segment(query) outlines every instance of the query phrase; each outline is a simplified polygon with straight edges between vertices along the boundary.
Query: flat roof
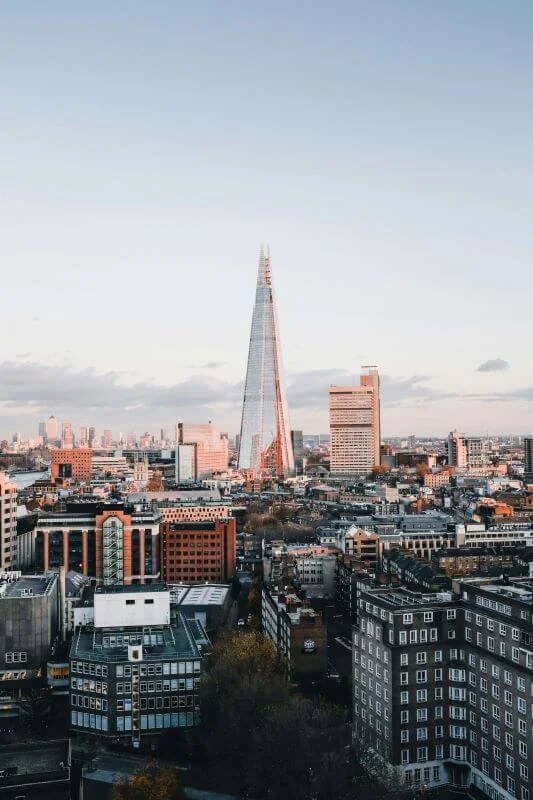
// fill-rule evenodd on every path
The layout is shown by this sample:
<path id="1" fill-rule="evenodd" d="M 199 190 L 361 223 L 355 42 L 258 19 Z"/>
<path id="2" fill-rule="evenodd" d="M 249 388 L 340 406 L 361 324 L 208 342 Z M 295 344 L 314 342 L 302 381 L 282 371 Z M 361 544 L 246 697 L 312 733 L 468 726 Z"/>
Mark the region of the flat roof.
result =
<path id="1" fill-rule="evenodd" d="M 95 590 L 95 594 L 101 595 L 104 594 L 122 594 L 141 593 L 164 592 L 169 591 L 166 585 L 162 583 L 151 583 L 149 584 L 140 584 L 120 585 L 100 586 Z"/>
<path id="2" fill-rule="evenodd" d="M 0 595 L 0 599 L 5 598 L 25 598 L 35 596 L 42 596 L 46 594 L 52 586 L 56 579 L 56 575 L 37 575 L 35 576 L 21 576 L 18 580 L 1 583 L 0 586 L 5 586 L 5 591 Z"/>
<path id="3" fill-rule="evenodd" d="M 209 585 L 195 585 L 188 587 L 186 592 L 178 599 L 178 603 L 185 606 L 194 605 L 202 606 L 207 605 L 222 605 L 226 599 L 231 586 L 225 585 L 207 584 Z"/>

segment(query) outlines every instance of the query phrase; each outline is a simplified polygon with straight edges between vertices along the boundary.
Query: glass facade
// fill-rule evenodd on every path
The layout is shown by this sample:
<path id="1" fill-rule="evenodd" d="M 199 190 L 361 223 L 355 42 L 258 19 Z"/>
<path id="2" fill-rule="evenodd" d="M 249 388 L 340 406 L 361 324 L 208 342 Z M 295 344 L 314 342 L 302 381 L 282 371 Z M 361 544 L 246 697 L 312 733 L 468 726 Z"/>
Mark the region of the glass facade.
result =
<path id="1" fill-rule="evenodd" d="M 278 321 L 271 275 L 269 254 L 262 249 L 260 259 L 250 338 L 240 437 L 239 458 L 239 468 L 252 470 L 261 475 L 291 475 L 294 471 L 294 462 L 280 345 Z"/>

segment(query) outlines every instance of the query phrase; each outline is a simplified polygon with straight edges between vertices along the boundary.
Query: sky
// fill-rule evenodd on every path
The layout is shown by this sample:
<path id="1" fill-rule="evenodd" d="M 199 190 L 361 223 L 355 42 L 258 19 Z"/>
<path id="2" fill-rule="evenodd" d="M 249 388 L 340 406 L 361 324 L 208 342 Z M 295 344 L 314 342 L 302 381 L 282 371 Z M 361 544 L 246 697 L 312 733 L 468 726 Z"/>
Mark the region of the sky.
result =
<path id="1" fill-rule="evenodd" d="M 378 364 L 382 378 L 382 429 L 384 435 L 442 435 L 454 428 L 474 433 L 533 432 L 533 384 L 530 341 L 533 280 L 533 83 L 533 5 L 522 0 L 355 0 L 303 1 L 120 0 L 85 3 L 3 0 L 0 9 L 0 434 L 36 433 L 37 422 L 52 414 L 79 424 L 137 432 L 210 419 L 232 435 L 238 431 L 258 257 L 261 243 L 269 244 L 277 296 L 292 427 L 326 433 L 328 384 L 352 383 L 362 364 Z"/>

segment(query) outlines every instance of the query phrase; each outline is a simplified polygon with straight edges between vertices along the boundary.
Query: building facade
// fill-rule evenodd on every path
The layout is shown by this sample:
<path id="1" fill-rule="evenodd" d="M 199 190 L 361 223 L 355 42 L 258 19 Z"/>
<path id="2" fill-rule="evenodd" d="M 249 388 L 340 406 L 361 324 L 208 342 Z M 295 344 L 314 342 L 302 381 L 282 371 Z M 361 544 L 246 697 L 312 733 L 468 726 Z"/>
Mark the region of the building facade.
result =
<path id="1" fill-rule="evenodd" d="M 193 475 L 189 480 L 207 477 L 217 472 L 227 471 L 229 458 L 229 446 L 227 436 L 223 436 L 210 422 L 206 424 L 194 424 L 178 423 L 176 434 L 177 441 L 176 450 L 176 466 Z M 194 445 L 194 452 L 180 449 L 184 445 Z"/>
<path id="2" fill-rule="evenodd" d="M 0 471 L 0 572 L 16 569 L 18 556 L 17 547 L 17 490 L 16 486 L 10 483 L 6 474 Z"/>
<path id="3" fill-rule="evenodd" d="M 161 519 L 157 509 L 147 508 L 136 509 L 121 503 L 68 503 L 65 512 L 41 514 L 34 532 L 34 560 L 37 569 L 45 571 L 63 566 L 68 570 L 74 570 L 95 579 L 98 584 L 108 585 L 152 582 L 160 577 L 159 542 L 159 527 Z"/>
<path id="4" fill-rule="evenodd" d="M 161 527 L 161 561 L 162 579 L 169 583 L 183 583 L 227 582 L 234 576 L 236 567 L 236 522 L 234 518 L 212 520 L 179 522 L 162 522 Z"/>
<path id="5" fill-rule="evenodd" d="M 380 463 L 380 420 L 379 375 L 374 369 L 365 375 L 360 375 L 360 386 L 330 386 L 329 393 L 330 459 L 330 474 L 357 475 L 365 475 Z"/>
<path id="6" fill-rule="evenodd" d="M 23 575 L 19 572 L 0 574 L 0 694 L 2 698 L 0 705 L 0 717 L 29 713 L 28 700 L 32 691 L 37 691 L 46 684 L 46 664 L 51 645 L 58 631 L 58 580 L 56 575 Z"/>
<path id="7" fill-rule="evenodd" d="M 59 479 L 68 479 L 84 481 L 90 481 L 92 474 L 92 450 L 88 448 L 70 449 L 72 448 L 51 450 L 51 478 L 55 481 Z"/>
<path id="8" fill-rule="evenodd" d="M 454 591 L 431 594 L 416 593 L 403 589 L 373 589 L 359 585 L 358 626 L 354 632 L 354 736 L 400 773 L 404 782 L 418 789 L 446 785 L 465 787 L 472 785 L 492 800 L 529 800 L 533 795 L 533 743 L 530 720 L 533 685 L 533 584 L 528 580 L 472 579 L 454 583 Z"/>
<path id="9" fill-rule="evenodd" d="M 178 612 L 171 616 L 169 591 L 163 585 L 154 585 L 148 588 L 137 586 L 97 589 L 94 600 L 94 624 L 79 628 L 73 638 L 70 653 L 70 706 L 72 731 L 125 742 L 135 747 L 170 728 L 187 728 L 196 725 L 199 719 L 198 690 L 202 667 L 202 650 L 209 642 L 199 621 L 188 620 Z"/>
<path id="10" fill-rule="evenodd" d="M 292 590 L 283 591 L 263 586 L 262 595 L 262 630 L 264 636 L 274 642 L 279 653 L 286 660 L 289 679 L 295 681 L 319 678 L 327 673 L 327 629 L 320 613 L 305 605 L 301 598 Z"/>

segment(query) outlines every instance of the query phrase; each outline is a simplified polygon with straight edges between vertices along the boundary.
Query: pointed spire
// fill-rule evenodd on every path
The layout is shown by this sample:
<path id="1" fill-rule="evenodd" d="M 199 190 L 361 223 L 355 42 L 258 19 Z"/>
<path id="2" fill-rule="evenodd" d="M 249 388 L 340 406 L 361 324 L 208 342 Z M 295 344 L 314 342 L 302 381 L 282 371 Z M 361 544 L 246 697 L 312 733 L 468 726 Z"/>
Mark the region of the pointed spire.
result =
<path id="1" fill-rule="evenodd" d="M 258 280 L 257 282 L 258 286 L 271 286 L 270 252 L 268 246 L 261 245 L 259 263 L 258 276 Z"/>

